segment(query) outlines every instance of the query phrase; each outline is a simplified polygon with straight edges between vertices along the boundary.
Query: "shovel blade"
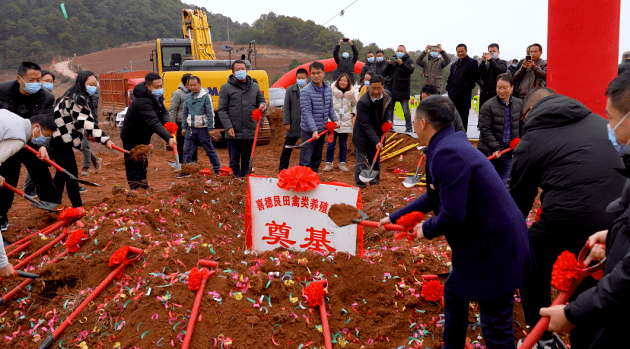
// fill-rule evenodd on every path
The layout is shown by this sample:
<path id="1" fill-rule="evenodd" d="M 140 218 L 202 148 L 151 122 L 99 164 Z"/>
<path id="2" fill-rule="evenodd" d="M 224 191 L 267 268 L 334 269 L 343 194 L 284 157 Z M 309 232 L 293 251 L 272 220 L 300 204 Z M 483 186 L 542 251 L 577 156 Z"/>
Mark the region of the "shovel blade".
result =
<path id="1" fill-rule="evenodd" d="M 403 182 L 403 185 L 408 188 L 410 188 L 420 182 L 424 175 L 414 175 L 410 176 L 407 176 Z"/>
<path id="2" fill-rule="evenodd" d="M 181 170 L 181 166 L 177 166 L 179 165 L 177 163 L 173 161 L 168 161 L 167 159 L 167 163 L 172 167 L 177 170 Z"/>
<path id="3" fill-rule="evenodd" d="M 367 170 L 367 169 L 360 172 L 359 178 L 362 182 L 367 183 L 373 180 L 377 177 L 380 172 L 381 171 L 373 170 Z"/>
<path id="4" fill-rule="evenodd" d="M 32 207 L 50 211 L 54 211 L 57 204 L 52 203 L 44 201 L 33 202 Z"/>
<path id="5" fill-rule="evenodd" d="M 92 182 L 80 179 L 77 179 L 76 181 L 81 184 L 87 185 L 90 186 L 100 187 L 100 185 L 94 182 Z"/>
<path id="6" fill-rule="evenodd" d="M 359 213 L 361 218 L 357 219 L 353 219 L 351 223 L 340 225 L 337 227 L 342 227 L 355 224 L 359 224 L 362 222 L 360 221 L 368 220 L 369 216 L 362 211 L 358 209 L 357 208 L 358 213 Z"/>
<path id="7" fill-rule="evenodd" d="M 290 149 L 297 149 L 304 148 L 306 145 L 306 143 L 303 143 L 299 145 L 285 145 L 285 148 Z"/>

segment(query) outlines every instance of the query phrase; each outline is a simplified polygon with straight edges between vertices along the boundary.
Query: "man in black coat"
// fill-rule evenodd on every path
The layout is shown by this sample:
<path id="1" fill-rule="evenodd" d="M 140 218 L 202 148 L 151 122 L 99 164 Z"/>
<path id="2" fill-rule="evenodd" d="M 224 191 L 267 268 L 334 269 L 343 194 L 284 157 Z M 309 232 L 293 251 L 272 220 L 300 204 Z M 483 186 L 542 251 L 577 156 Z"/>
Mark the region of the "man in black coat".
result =
<path id="1" fill-rule="evenodd" d="M 149 145 L 153 134 L 156 133 L 166 142 L 172 147 L 176 147 L 175 139 L 170 135 L 163 125 L 170 120 L 169 114 L 164 105 L 163 89 L 163 81 L 159 75 L 155 73 L 150 73 L 145 76 L 145 83 L 136 85 L 133 91 L 134 99 L 130 105 L 124 119 L 120 137 L 123 143 L 123 149 L 130 150 L 139 145 Z M 136 190 L 140 188 L 148 189 L 147 172 L 148 160 L 146 157 L 142 160 L 136 161 L 129 155 L 125 153 L 125 167 L 128 182 L 131 190 Z"/>
<path id="2" fill-rule="evenodd" d="M 30 119 L 33 115 L 44 115 L 53 118 L 54 110 L 54 96 L 48 91 L 41 88 L 41 69 L 37 64 L 30 62 L 22 62 L 18 68 L 16 80 L 0 83 L 0 109 L 5 109 L 26 119 Z M 21 164 L 24 164 L 31 176 L 41 200 L 60 204 L 60 198 L 46 164 L 26 149 L 22 149 L 4 162 L 0 168 L 0 176 L 4 177 L 8 184 L 16 187 L 19 180 Z M 14 196 L 13 192 L 6 189 L 0 189 L 0 231 L 6 231 L 9 225 L 7 216 L 7 212 L 11 207 Z M 50 142 L 40 143 L 34 140 L 26 144 L 39 150 L 42 157 L 48 158 L 47 146 Z"/>
<path id="3" fill-rule="evenodd" d="M 625 72 L 630 70 L 630 51 L 627 51 L 623 53 L 622 57 L 622 61 L 618 66 L 618 75 L 620 75 L 624 73 Z"/>
<path id="4" fill-rule="evenodd" d="M 333 79 L 335 82 L 339 75 L 345 73 L 349 76 L 351 80 L 351 84 L 354 84 L 355 82 L 354 68 L 359 56 L 358 50 L 351 40 L 341 38 L 339 42 L 335 47 L 333 51 L 333 58 L 337 64 L 337 68 L 333 72 Z M 348 52 L 343 52 L 342 57 L 339 57 L 340 46 L 343 41 L 347 40 L 351 47 L 352 51 L 352 58 Z"/>
<path id="5" fill-rule="evenodd" d="M 617 152 L 607 138 L 607 121 L 591 111 L 578 101 L 558 94 L 547 88 L 541 88 L 529 93 L 524 103 L 525 123 L 520 143 L 514 151 L 510 183 L 510 192 L 524 216 L 528 216 L 538 192 L 538 188 L 542 188 L 540 219 L 532 224 L 529 230 L 537 266 L 533 273 L 525 278 L 521 293 L 523 310 L 527 324 L 533 327 L 540 318 L 539 309 L 550 305 L 550 284 L 552 267 L 559 254 L 567 250 L 577 255 L 591 234 L 609 227 L 615 218 L 615 213 L 605 213 L 607 205 L 618 197 L 625 179 L 613 168 L 621 168 L 623 164 Z M 551 341 L 551 333 L 546 333 L 540 341 Z M 538 342 L 542 348 L 546 344 Z"/>
<path id="6" fill-rule="evenodd" d="M 513 77 L 520 67 L 519 62 L 517 59 L 513 59 L 510 65 L 507 67 L 508 71 L 512 76 Z M 512 94 L 515 97 L 519 97 L 518 88 L 518 84 L 515 83 Z"/>
<path id="7" fill-rule="evenodd" d="M 377 50 L 375 55 L 371 50 L 367 54 L 367 60 L 362 69 L 360 75 L 360 83 L 364 83 L 364 78 L 367 72 L 372 71 L 377 75 L 381 75 L 381 76 L 385 77 L 385 71 L 388 66 L 387 62 L 384 58 L 384 52 L 381 50 Z"/>
<path id="8" fill-rule="evenodd" d="M 485 102 L 497 95 L 496 87 L 497 77 L 501 74 L 507 72 L 507 62 L 499 58 L 499 44 L 493 43 L 488 46 L 488 52 L 484 53 L 481 64 L 479 66 L 479 84 L 481 89 L 479 106 L 482 107 Z"/>
<path id="9" fill-rule="evenodd" d="M 404 45 L 401 45 L 397 48 L 396 57 L 388 60 L 389 65 L 384 74 L 390 77 L 390 86 L 391 96 L 393 99 L 393 103 L 399 102 L 404 113 L 406 130 L 404 132 L 413 132 L 412 128 L 411 115 L 409 105 L 411 76 L 415 69 L 413 61 L 408 54 Z"/>
<path id="10" fill-rule="evenodd" d="M 478 62 L 467 55 L 467 46 L 464 44 L 459 44 L 456 49 L 458 60 L 452 64 L 446 87 L 449 97 L 455 106 L 461 117 L 465 129 L 467 130 L 468 126 L 469 110 L 471 106 L 472 91 L 478 79 Z"/>
<path id="11" fill-rule="evenodd" d="M 549 331 L 566 331 L 576 327 L 575 332 L 585 332 L 590 336 L 582 335 L 582 342 L 571 343 L 573 349 L 589 348 L 595 349 L 628 347 L 626 332 L 630 324 L 630 319 L 625 315 L 630 308 L 630 235 L 630 183 L 627 179 L 620 197 L 608 206 L 607 212 L 613 212 L 618 217 L 608 229 L 592 235 L 588 240 L 589 246 L 592 246 L 591 253 L 585 261 L 588 266 L 590 260 L 598 261 L 606 257 L 604 275 L 595 286 L 582 293 L 566 306 L 562 305 L 541 309 L 541 315 L 550 317 Z M 617 170 L 626 177 L 630 177 L 630 149 L 627 145 L 630 141 L 630 74 L 624 74 L 614 79 L 608 87 L 606 94 L 608 98 L 606 111 L 610 122 L 609 137 L 622 156 L 625 167 Z"/>
<path id="12" fill-rule="evenodd" d="M 308 73 L 306 69 L 301 68 L 296 71 L 296 83 L 292 85 L 286 90 L 283 111 L 283 122 L 286 132 L 286 136 L 281 155 L 278 172 L 289 167 L 290 159 L 293 149 L 284 147 L 288 145 L 294 146 L 301 137 L 301 118 L 300 95 L 301 89 L 307 85 L 308 81 Z"/>

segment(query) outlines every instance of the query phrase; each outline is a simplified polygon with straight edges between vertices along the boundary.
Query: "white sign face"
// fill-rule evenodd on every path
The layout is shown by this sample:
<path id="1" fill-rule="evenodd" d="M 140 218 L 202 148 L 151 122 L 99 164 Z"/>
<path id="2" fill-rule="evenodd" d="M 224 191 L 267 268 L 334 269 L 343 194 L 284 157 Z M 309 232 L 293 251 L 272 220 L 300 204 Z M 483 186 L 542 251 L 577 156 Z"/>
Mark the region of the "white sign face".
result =
<path id="1" fill-rule="evenodd" d="M 303 192 L 285 191 L 277 186 L 278 179 L 248 176 L 248 195 L 251 201 L 251 230 L 245 229 L 248 234 L 248 248 L 257 251 L 266 251 L 281 247 L 297 251 L 311 250 L 315 251 L 346 252 L 352 255 L 356 255 L 357 239 L 357 225 L 338 227 L 328 216 L 328 209 L 334 204 L 344 203 L 356 207 L 359 194 L 359 189 L 355 187 L 347 187 L 325 184 L 321 184 L 311 191 Z"/>

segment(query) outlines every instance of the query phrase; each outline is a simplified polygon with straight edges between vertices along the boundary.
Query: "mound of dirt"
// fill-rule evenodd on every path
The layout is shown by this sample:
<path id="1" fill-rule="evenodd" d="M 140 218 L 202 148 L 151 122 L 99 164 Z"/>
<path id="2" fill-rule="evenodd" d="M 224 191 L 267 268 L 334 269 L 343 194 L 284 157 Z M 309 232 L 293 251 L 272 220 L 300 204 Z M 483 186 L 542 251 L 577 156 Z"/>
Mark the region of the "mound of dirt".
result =
<path id="1" fill-rule="evenodd" d="M 151 147 L 147 145 L 142 144 L 135 147 L 130 150 L 130 156 L 136 161 L 141 161 L 149 157 L 151 151 Z"/>

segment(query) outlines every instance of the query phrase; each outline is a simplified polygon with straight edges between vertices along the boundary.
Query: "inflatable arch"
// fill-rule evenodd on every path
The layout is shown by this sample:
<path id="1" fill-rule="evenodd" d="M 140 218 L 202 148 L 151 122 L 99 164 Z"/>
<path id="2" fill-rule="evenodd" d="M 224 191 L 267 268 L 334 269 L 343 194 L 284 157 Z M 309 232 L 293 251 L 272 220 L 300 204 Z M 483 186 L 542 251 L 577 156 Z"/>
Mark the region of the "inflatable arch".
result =
<path id="1" fill-rule="evenodd" d="M 309 65 L 314 62 L 310 62 L 301 65 L 295 68 L 284 75 L 270 87 L 272 88 L 287 88 L 297 82 L 295 75 L 298 69 L 303 68 L 309 71 Z M 317 60 L 322 63 L 323 63 L 325 68 L 325 72 L 330 72 L 336 69 L 337 65 L 333 58 L 329 58 L 331 59 Z M 365 63 L 360 61 L 357 61 L 354 68 L 354 73 L 359 74 Z"/>

